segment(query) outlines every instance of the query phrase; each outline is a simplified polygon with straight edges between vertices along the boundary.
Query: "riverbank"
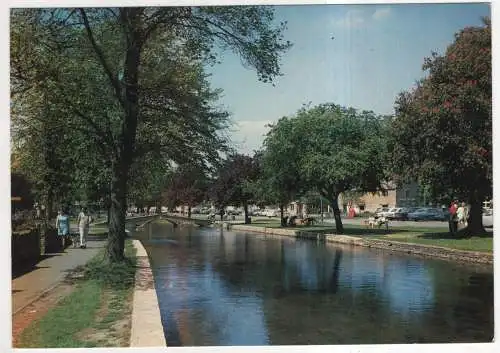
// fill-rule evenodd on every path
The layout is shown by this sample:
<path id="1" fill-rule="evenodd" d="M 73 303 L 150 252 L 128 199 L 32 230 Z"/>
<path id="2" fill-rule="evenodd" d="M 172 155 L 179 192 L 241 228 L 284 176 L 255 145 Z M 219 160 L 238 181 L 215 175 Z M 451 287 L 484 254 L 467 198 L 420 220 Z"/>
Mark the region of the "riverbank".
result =
<path id="1" fill-rule="evenodd" d="M 128 347 L 130 343 L 130 333 L 136 266 L 136 251 L 131 240 L 126 240 L 125 254 L 128 260 L 123 263 L 110 265 L 104 261 L 104 249 L 101 249 L 97 255 L 85 265 L 77 268 L 70 272 L 64 281 L 48 292 L 38 301 L 19 314 L 23 316 L 43 312 L 36 318 L 14 339 L 14 348 L 67 348 L 90 347 Z"/>
<path id="2" fill-rule="evenodd" d="M 133 244 L 136 249 L 137 269 L 135 277 L 135 285 L 133 299 L 133 307 L 131 327 L 130 347 L 166 347 L 166 343 L 155 286 L 152 271 L 147 252 L 139 240 L 133 240 Z"/>
<path id="3" fill-rule="evenodd" d="M 276 236 L 288 236 L 298 238 L 305 238 L 355 246 L 359 246 L 399 252 L 420 256 L 424 256 L 456 261 L 493 265 L 492 238 L 475 237 L 468 239 L 452 239 L 447 237 L 447 233 L 434 232 L 430 229 L 416 229 L 412 230 L 398 229 L 384 230 L 355 227 L 345 227 L 346 233 L 341 235 L 334 233 L 334 227 L 317 226 L 298 228 L 280 228 L 279 225 L 273 224 L 269 227 L 263 223 L 254 225 L 232 225 L 230 229 L 238 231 L 253 232 Z"/>

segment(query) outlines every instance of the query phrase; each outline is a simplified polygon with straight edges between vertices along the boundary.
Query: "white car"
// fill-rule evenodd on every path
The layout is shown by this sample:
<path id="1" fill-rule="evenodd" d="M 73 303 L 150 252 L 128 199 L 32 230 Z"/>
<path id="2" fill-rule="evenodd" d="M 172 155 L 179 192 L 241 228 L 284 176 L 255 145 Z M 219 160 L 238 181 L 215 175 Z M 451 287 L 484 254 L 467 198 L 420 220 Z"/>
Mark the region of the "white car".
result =
<path id="1" fill-rule="evenodd" d="M 482 221 L 483 219 L 483 226 L 489 228 L 493 227 L 493 213 L 492 209 L 485 209 L 487 210 L 483 210 Z"/>
<path id="2" fill-rule="evenodd" d="M 383 208 L 379 208 L 375 211 L 375 215 L 378 217 L 386 217 L 386 214 L 391 210 L 387 207 L 381 207 Z"/>
<path id="3" fill-rule="evenodd" d="M 395 219 L 402 219 L 404 218 L 404 214 L 406 210 L 403 208 L 398 208 L 394 207 L 396 208 L 391 208 L 389 211 L 385 212 L 384 211 L 382 216 L 392 220 Z"/>

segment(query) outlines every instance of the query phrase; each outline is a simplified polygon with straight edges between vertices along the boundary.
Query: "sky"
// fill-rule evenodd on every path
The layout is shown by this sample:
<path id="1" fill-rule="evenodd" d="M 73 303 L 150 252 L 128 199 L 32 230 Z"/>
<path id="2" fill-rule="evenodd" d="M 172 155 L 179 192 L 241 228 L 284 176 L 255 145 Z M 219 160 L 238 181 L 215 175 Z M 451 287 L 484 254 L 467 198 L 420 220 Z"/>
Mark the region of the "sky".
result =
<path id="1" fill-rule="evenodd" d="M 214 88 L 222 88 L 224 92 L 220 102 L 231 114 L 235 124 L 230 135 L 239 152 L 250 154 L 261 146 L 268 124 L 284 116 L 294 114 L 302 105 L 310 102 L 314 105 L 328 102 L 363 110 L 371 110 L 378 114 L 393 114 L 395 99 L 399 92 L 410 89 L 418 79 L 423 77 L 422 65 L 425 57 L 430 57 L 432 50 L 442 54 L 453 41 L 455 33 L 467 26 L 482 25 L 481 17 L 490 15 L 490 4 L 437 4 L 305 5 L 275 6 L 276 21 L 287 21 L 288 27 L 284 38 L 293 42 L 293 47 L 283 55 L 281 63 L 282 76 L 277 79 L 275 86 L 258 81 L 256 72 L 243 66 L 238 56 L 226 52 L 222 57 L 222 63 L 208 69 L 211 74 L 211 83 Z"/>

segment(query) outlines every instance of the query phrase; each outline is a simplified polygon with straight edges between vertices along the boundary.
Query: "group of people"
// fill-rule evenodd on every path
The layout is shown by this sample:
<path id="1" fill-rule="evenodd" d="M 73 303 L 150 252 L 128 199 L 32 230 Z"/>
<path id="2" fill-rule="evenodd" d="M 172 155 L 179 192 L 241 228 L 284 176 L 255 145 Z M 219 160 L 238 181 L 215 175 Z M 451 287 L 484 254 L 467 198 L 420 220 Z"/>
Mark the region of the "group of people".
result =
<path id="1" fill-rule="evenodd" d="M 450 233 L 455 234 L 458 230 L 459 225 L 465 227 L 467 226 L 468 218 L 469 218 L 468 209 L 464 201 L 459 204 L 458 200 L 454 200 L 450 205 L 449 210 L 449 227 Z"/>
<path id="2" fill-rule="evenodd" d="M 61 238 L 63 250 L 71 237 L 70 222 L 70 218 L 66 209 L 60 209 L 57 216 L 56 221 L 56 227 L 58 235 Z M 78 216 L 77 222 L 79 230 L 79 240 L 80 248 L 85 249 L 87 246 L 87 237 L 92 219 L 88 212 L 84 206 Z M 73 247 L 76 248 L 77 246 L 77 241 L 76 236 L 73 240 Z"/>

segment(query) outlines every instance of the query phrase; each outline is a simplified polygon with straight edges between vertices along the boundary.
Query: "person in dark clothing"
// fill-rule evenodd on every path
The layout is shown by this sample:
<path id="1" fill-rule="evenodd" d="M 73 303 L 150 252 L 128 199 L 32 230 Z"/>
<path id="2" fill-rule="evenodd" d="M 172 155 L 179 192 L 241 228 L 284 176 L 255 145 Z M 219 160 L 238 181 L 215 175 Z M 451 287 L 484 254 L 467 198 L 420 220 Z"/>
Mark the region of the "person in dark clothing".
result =
<path id="1" fill-rule="evenodd" d="M 458 211 L 458 201 L 454 201 L 453 200 L 449 208 L 449 230 L 452 235 L 456 234 L 458 226 L 457 209 Z"/>

